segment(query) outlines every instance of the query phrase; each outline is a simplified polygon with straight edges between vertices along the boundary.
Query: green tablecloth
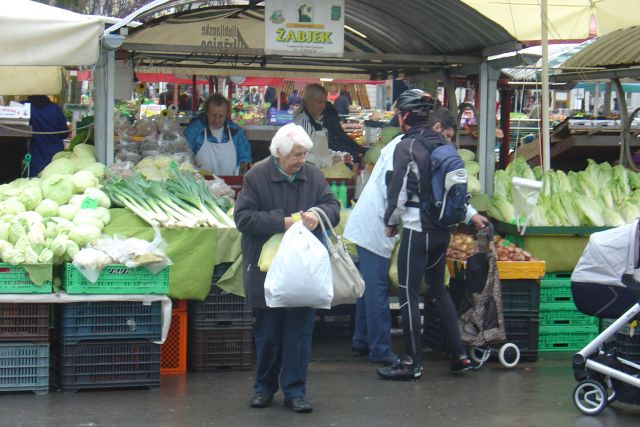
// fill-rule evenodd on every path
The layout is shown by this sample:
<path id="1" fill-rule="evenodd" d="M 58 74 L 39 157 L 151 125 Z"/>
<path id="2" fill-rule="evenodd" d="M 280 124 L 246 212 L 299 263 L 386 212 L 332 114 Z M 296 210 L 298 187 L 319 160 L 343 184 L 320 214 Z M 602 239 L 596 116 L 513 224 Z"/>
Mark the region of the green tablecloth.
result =
<path id="1" fill-rule="evenodd" d="M 242 294 L 242 274 L 240 250 L 240 233 L 235 229 L 197 228 L 192 229 L 184 228 L 169 229 L 163 228 L 161 232 L 163 238 L 167 243 L 166 252 L 174 264 L 170 267 L 170 283 L 169 296 L 173 298 L 184 299 L 204 300 L 210 290 L 213 271 L 214 266 L 221 263 L 235 263 L 217 284 L 224 289 L 235 294 Z M 104 233 L 112 236 L 116 234 L 125 237 L 135 237 L 148 240 L 153 238 L 153 229 L 141 219 L 126 209 L 111 209 L 111 222 L 104 228 Z"/>

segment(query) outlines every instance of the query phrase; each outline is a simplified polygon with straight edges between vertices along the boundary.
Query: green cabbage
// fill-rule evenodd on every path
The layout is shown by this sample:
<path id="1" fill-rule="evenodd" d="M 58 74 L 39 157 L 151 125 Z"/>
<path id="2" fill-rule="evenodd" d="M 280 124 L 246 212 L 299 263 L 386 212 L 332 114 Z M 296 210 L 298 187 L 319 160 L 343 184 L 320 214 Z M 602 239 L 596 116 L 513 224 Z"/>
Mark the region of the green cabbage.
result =
<path id="1" fill-rule="evenodd" d="M 511 194 L 511 177 L 503 170 L 497 170 L 494 175 L 494 195 L 497 195 L 507 200 L 508 201 L 512 201 Z"/>
<path id="2" fill-rule="evenodd" d="M 25 209 L 30 210 L 34 210 L 43 199 L 41 190 L 39 185 L 35 185 L 25 186 L 17 195 L 17 199 L 24 205 Z"/>
<path id="3" fill-rule="evenodd" d="M 627 224 L 622 215 L 615 210 L 610 209 L 603 209 L 603 217 L 606 225 L 612 227 L 616 227 Z"/>
<path id="4" fill-rule="evenodd" d="M 88 188 L 94 188 L 98 186 L 98 179 L 89 171 L 80 170 L 80 171 L 74 173 L 70 178 L 73 185 L 73 193 L 82 193 Z"/>
<path id="5" fill-rule="evenodd" d="M 75 205 L 68 204 L 59 206 L 58 211 L 59 216 L 70 221 L 72 221 L 75 216 L 79 210 L 80 209 L 79 205 Z"/>
<path id="6" fill-rule="evenodd" d="M 89 144 L 78 144 L 74 146 L 73 151 L 73 157 L 80 158 L 85 157 L 89 157 L 95 159 L 95 153 L 94 146 Z"/>
<path id="7" fill-rule="evenodd" d="M 111 202 L 109 196 L 101 190 L 97 188 L 88 188 L 84 193 L 84 195 L 88 196 L 94 199 L 98 202 L 98 205 L 102 207 L 107 208 L 111 207 Z"/>
<path id="8" fill-rule="evenodd" d="M 53 200 L 59 204 L 66 204 L 71 198 L 73 194 L 73 185 L 68 175 L 54 174 L 44 180 L 42 185 L 43 195 L 46 198 Z"/>
<path id="9" fill-rule="evenodd" d="M 477 177 L 480 171 L 480 165 L 476 162 L 472 160 L 470 160 L 464 162 L 468 175 L 471 176 Z"/>
<path id="10" fill-rule="evenodd" d="M 65 175 L 70 175 L 75 172 L 75 168 L 74 161 L 70 159 L 60 158 L 47 165 L 41 173 L 40 177 L 44 180 L 54 175 L 60 174 Z"/>
<path id="11" fill-rule="evenodd" d="M 47 198 L 47 199 L 42 200 L 42 202 L 36 207 L 35 211 L 44 217 L 50 217 L 57 216 L 58 212 L 59 204 L 55 201 Z"/>
<path id="12" fill-rule="evenodd" d="M 601 227 L 605 226 L 605 221 L 602 213 L 602 209 L 596 200 L 590 197 L 582 195 L 575 198 L 576 207 L 587 217 L 592 225 L 596 226 Z"/>
<path id="13" fill-rule="evenodd" d="M 481 191 L 481 186 L 479 180 L 474 176 L 470 175 L 468 176 L 467 189 L 468 193 L 473 194 L 479 194 Z"/>
<path id="14" fill-rule="evenodd" d="M 101 237 L 101 230 L 93 224 L 84 223 L 76 226 L 69 234 L 69 239 L 76 243 L 79 247 L 83 247 L 97 239 Z"/>
<path id="15" fill-rule="evenodd" d="M 460 156 L 465 163 L 465 165 L 467 161 L 474 161 L 476 156 L 474 152 L 470 150 L 461 148 L 457 150 L 458 155 Z"/>
<path id="16" fill-rule="evenodd" d="M 97 162 L 93 162 L 88 164 L 79 169 L 87 171 L 91 172 L 99 181 L 105 177 L 107 168 L 104 164 Z M 182 169 L 182 164 L 180 168 Z M 183 163 L 187 163 L 189 162 L 185 162 Z"/>
<path id="17" fill-rule="evenodd" d="M 506 223 L 510 223 L 514 221 L 515 217 L 515 212 L 512 204 L 504 198 L 499 195 L 494 194 L 491 199 L 489 203 L 488 214 L 493 218 Z"/>

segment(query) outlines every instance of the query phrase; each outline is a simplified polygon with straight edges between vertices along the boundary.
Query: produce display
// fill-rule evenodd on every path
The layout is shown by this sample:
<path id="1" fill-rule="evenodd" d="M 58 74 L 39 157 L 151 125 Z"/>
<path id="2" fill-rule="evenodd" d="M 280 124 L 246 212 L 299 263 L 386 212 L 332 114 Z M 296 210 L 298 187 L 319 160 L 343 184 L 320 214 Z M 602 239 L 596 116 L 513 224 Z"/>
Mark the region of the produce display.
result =
<path id="1" fill-rule="evenodd" d="M 169 228 L 180 227 L 191 228 L 201 226 L 208 226 L 220 228 L 234 228 L 235 224 L 222 208 L 228 208 L 228 199 L 215 199 L 205 181 L 196 179 L 193 173 L 181 170 L 175 164 L 169 167 L 169 177 L 160 182 L 147 180 L 138 175 L 125 178 L 117 176 L 112 177 L 104 183 L 105 190 L 115 205 L 128 208 L 147 223 L 153 226 L 161 226 Z"/>
<path id="2" fill-rule="evenodd" d="M 497 220 L 508 223 L 514 223 L 516 219 L 513 203 L 512 177 L 517 177 L 542 181 L 542 188 L 536 205 L 528 221 L 528 226 L 607 226 L 616 227 L 630 222 L 640 215 L 640 174 L 631 171 L 620 165 L 612 166 L 608 163 L 597 163 L 589 158 L 587 169 L 579 172 L 547 171 L 543 173 L 539 167 L 530 168 L 522 158 L 517 158 L 504 170 L 496 171 L 494 179 L 494 192 L 489 205 L 488 214 Z M 526 218 L 518 218 L 522 222 Z"/>
<path id="3" fill-rule="evenodd" d="M 115 162 L 130 162 L 137 163 L 145 158 L 170 154 L 180 153 L 187 158 L 192 158 L 193 154 L 183 134 L 179 124 L 170 116 L 163 114 L 140 119 L 131 124 L 123 117 L 116 126 L 116 132 L 118 136 L 118 142 L 115 146 Z"/>
<path id="4" fill-rule="evenodd" d="M 106 168 L 95 160 L 93 146 L 80 144 L 75 146 L 72 152 L 62 152 L 55 155 L 53 161 L 42 171 L 39 178 L 18 179 L 8 184 L 0 185 L 0 259 L 13 265 L 28 264 L 60 264 L 71 259 L 80 249 L 99 237 L 103 228 L 110 220 L 110 198 L 98 188 L 99 181 L 104 175 Z"/>
<path id="5" fill-rule="evenodd" d="M 514 244 L 500 236 L 494 236 L 493 240 L 496 251 L 496 257 L 498 261 L 533 261 L 537 260 L 531 254 Z M 447 257 L 450 258 L 464 261 L 469 257 L 477 252 L 476 245 L 473 236 L 465 233 L 456 233 L 452 235 L 447 252 Z"/>

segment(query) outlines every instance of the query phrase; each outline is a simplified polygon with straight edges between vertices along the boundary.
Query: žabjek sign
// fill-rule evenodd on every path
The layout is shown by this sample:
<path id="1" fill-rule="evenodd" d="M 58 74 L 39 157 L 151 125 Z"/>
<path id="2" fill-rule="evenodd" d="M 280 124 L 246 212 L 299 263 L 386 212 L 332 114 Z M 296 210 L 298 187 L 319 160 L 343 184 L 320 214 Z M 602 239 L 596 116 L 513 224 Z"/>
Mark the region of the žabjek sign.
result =
<path id="1" fill-rule="evenodd" d="M 331 1 L 321 0 L 293 1 L 289 0 L 270 0 L 265 3 L 265 52 L 271 54 L 293 54 L 315 56 L 342 56 L 344 52 L 344 0 Z"/>

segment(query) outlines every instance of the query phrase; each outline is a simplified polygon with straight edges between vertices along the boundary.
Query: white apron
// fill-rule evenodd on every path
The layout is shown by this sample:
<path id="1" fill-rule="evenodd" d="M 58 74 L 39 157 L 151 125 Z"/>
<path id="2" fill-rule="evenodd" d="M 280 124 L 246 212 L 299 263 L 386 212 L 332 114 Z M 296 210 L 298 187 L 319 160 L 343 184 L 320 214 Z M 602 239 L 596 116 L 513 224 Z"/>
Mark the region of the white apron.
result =
<path id="1" fill-rule="evenodd" d="M 228 131 L 228 143 L 213 143 L 208 140 L 207 126 L 205 126 L 203 144 L 195 156 L 196 164 L 201 168 L 209 171 L 216 175 L 222 176 L 239 175 L 239 168 L 237 165 L 237 154 L 229 128 Z"/>
<path id="2" fill-rule="evenodd" d="M 310 137 L 313 143 L 313 146 L 309 152 L 307 158 L 307 160 L 319 168 L 325 168 L 330 167 L 332 163 L 328 143 L 328 136 L 324 127 L 321 131 L 314 130 Z"/>

